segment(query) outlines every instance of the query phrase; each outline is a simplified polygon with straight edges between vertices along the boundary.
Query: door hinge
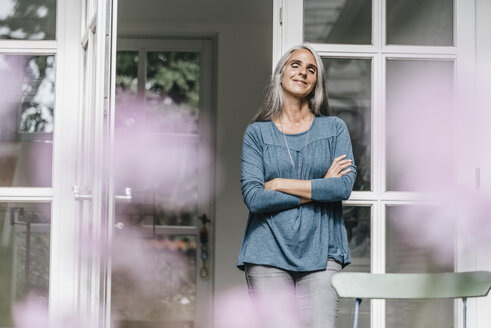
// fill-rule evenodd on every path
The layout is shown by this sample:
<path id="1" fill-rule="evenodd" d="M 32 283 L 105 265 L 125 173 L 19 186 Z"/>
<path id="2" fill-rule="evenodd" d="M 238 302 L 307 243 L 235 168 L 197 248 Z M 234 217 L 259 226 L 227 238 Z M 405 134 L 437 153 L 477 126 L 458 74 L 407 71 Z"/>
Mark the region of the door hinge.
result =
<path id="1" fill-rule="evenodd" d="M 280 7 L 279 10 L 279 20 L 281 26 L 283 23 L 283 7 Z"/>

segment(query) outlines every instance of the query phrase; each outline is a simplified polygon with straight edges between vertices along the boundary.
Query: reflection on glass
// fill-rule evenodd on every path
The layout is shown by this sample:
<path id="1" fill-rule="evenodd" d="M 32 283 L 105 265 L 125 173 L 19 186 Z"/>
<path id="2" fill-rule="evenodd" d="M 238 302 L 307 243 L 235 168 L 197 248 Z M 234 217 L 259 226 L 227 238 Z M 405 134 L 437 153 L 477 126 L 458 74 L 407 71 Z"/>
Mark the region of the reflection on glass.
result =
<path id="1" fill-rule="evenodd" d="M 453 62 L 447 61 L 413 60 L 388 60 L 386 84 L 387 95 L 386 102 L 387 178 L 387 190 L 396 191 L 430 191 L 439 189 L 452 179 L 454 162 L 452 144 L 449 140 L 453 140 L 453 112 L 452 108 L 453 82 Z"/>
<path id="2" fill-rule="evenodd" d="M 146 111 L 149 116 L 149 129 L 153 131 L 166 132 L 198 133 L 198 128 L 200 93 L 200 53 L 192 52 L 149 52 L 147 55 L 147 74 L 145 86 Z"/>
<path id="3" fill-rule="evenodd" d="M 342 270 L 346 272 L 370 272 L 370 256 L 371 252 L 370 247 L 371 242 L 370 237 L 371 210 L 370 206 L 343 206 L 343 216 L 347 232 L 350 254 L 353 262 Z M 338 314 L 338 327 L 343 328 L 353 327 L 354 306 L 356 302 L 352 299 L 341 299 Z M 366 301 L 361 304 L 360 310 L 359 325 L 362 327 L 370 327 L 370 301 Z"/>
<path id="4" fill-rule="evenodd" d="M 39 0 L 35 1 L 29 0 L 4 0 L 0 2 L 0 39 L 44 40 L 54 40 L 56 32 L 56 0 Z"/>
<path id="5" fill-rule="evenodd" d="M 31 293 L 41 297 L 48 298 L 49 284 L 50 227 L 50 204 L 18 203 L 0 203 L 0 327 L 13 327 L 11 313 L 13 304 Z"/>
<path id="6" fill-rule="evenodd" d="M 304 0 L 304 41 L 318 43 L 355 44 L 371 44 L 372 6 L 371 0 L 332 0 L 328 1 L 322 0 Z"/>
<path id="7" fill-rule="evenodd" d="M 0 162 L 1 166 L 0 175 L 0 187 L 51 187 L 52 155 L 52 135 L 54 124 L 55 56 L 0 55 Z"/>
<path id="8" fill-rule="evenodd" d="M 453 10 L 454 4 L 453 0 L 387 0 L 387 43 L 392 44 L 415 45 L 440 46 L 449 46 L 453 45 L 453 23 L 454 15 Z"/>
<path id="9" fill-rule="evenodd" d="M 452 252 L 455 241 L 455 231 L 446 225 L 436 231 L 428 233 L 429 227 L 428 222 L 431 218 L 432 208 L 428 206 L 404 205 L 386 207 L 387 222 L 386 227 L 386 272 L 400 273 L 427 272 L 454 272 L 454 261 L 442 261 L 441 249 Z M 433 327 L 453 327 L 453 300 L 423 301 L 391 301 L 386 301 L 387 317 L 387 327 L 425 327 L 431 322 Z M 439 239 L 438 246 L 439 250 L 431 247 L 425 239 L 432 236 Z"/>
<path id="10" fill-rule="evenodd" d="M 134 328 L 147 327 L 167 327 L 166 323 L 175 325 L 179 321 L 178 327 L 193 327 L 196 303 L 196 237 L 191 235 L 159 235 L 158 231 L 152 235 L 149 231 L 139 239 L 129 239 L 116 235 L 115 245 L 126 259 L 124 263 L 132 264 L 136 267 L 121 265 L 117 258 L 113 263 L 112 288 L 112 309 L 120 327 Z M 126 253 L 128 244 L 133 247 Z"/>
<path id="11" fill-rule="evenodd" d="M 360 191 L 367 191 L 371 190 L 371 110 L 371 61 L 367 59 L 327 58 L 323 58 L 323 63 L 326 71 L 330 110 L 332 114 L 337 116 L 344 120 L 348 127 L 350 133 L 355 161 L 357 168 L 357 178 L 354 185 L 353 190 Z"/>

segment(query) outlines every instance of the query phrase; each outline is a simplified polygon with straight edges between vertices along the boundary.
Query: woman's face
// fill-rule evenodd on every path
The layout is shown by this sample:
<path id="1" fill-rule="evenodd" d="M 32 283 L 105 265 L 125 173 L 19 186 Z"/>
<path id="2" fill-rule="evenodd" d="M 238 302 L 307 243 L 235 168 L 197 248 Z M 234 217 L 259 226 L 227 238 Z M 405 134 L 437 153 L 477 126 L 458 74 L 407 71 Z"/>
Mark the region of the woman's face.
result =
<path id="1" fill-rule="evenodd" d="M 284 68 L 281 80 L 281 84 L 284 92 L 299 98 L 307 98 L 314 88 L 317 80 L 317 68 L 315 59 L 311 52 L 305 49 L 298 49 L 292 52 Z"/>

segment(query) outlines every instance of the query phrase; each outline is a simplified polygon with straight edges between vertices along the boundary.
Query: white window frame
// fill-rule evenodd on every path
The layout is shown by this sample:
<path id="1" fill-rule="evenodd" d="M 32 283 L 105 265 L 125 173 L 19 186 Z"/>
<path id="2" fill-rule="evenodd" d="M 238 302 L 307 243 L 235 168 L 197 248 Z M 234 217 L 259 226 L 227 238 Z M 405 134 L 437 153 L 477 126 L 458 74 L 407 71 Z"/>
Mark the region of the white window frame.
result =
<path id="1" fill-rule="evenodd" d="M 56 59 L 55 66 L 55 89 L 53 147 L 52 168 L 52 182 L 51 187 L 0 187 L 0 202 L 19 203 L 25 202 L 40 203 L 51 203 L 49 299 L 49 307 L 50 315 L 55 317 L 65 315 L 69 313 L 75 313 L 77 301 L 76 291 L 71 287 L 76 276 L 76 247 L 75 242 L 76 228 L 75 221 L 69 219 L 74 212 L 73 208 L 75 204 L 70 189 L 73 179 L 71 170 L 74 166 L 75 157 L 73 144 L 75 136 L 73 127 L 76 121 L 73 114 L 77 111 L 78 87 L 78 80 L 72 78 L 78 76 L 79 51 L 78 44 L 80 13 L 80 0 L 58 0 L 56 6 L 56 40 L 0 40 L 0 53 L 5 54 L 34 55 L 54 55 Z"/>
<path id="2" fill-rule="evenodd" d="M 475 64 L 474 60 L 475 46 L 475 0 L 454 0 L 454 29 L 453 34 L 454 46 L 414 46 L 386 45 L 386 0 L 372 0 L 372 45 L 325 44 L 311 43 L 313 47 L 323 57 L 370 58 L 372 63 L 371 114 L 371 191 L 354 191 L 345 205 L 356 205 L 371 206 L 371 273 L 385 273 L 386 259 L 386 207 L 390 205 L 415 204 L 421 195 L 417 193 L 407 192 L 385 191 L 386 180 L 385 99 L 385 75 L 386 60 L 394 58 L 409 59 L 450 60 L 454 62 L 454 86 L 457 93 L 456 108 L 465 108 L 470 111 L 465 115 L 475 115 L 467 99 L 459 98 L 459 90 L 462 90 L 463 76 L 474 76 Z M 293 46 L 303 42 L 303 0 L 273 0 L 273 68 L 283 53 Z M 476 156 L 466 156 L 466 166 L 457 154 L 469 153 L 458 141 L 462 129 L 456 129 L 456 179 L 462 184 L 473 187 L 475 179 Z M 371 327 L 385 328 L 385 300 L 371 300 Z M 464 257 L 457 245 L 459 244 L 457 239 L 455 269 L 461 271 L 469 268 L 473 264 L 459 260 Z M 455 322 L 460 328 L 462 320 L 462 306 L 459 302 L 455 312 Z"/>

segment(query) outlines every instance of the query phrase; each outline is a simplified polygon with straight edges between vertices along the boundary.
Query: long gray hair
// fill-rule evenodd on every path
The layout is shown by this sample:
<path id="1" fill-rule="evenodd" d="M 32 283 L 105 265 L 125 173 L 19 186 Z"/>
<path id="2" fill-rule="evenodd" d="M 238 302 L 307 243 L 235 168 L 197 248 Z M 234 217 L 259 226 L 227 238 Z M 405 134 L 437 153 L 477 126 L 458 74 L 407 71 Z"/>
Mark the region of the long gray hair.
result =
<path id="1" fill-rule="evenodd" d="M 317 80 L 314 88 L 308 98 L 310 111 L 317 116 L 321 115 L 326 116 L 330 115 L 328 104 L 328 97 L 323 64 L 321 59 L 317 52 L 309 45 L 305 44 L 301 44 L 293 47 L 286 52 L 279 60 L 271 77 L 269 82 L 265 99 L 260 108 L 253 118 L 251 122 L 264 121 L 272 120 L 275 117 L 281 113 L 284 101 L 284 94 L 281 84 L 281 80 L 284 69 L 292 53 L 296 50 L 301 49 L 305 49 L 311 52 L 316 61 L 317 67 Z"/>

